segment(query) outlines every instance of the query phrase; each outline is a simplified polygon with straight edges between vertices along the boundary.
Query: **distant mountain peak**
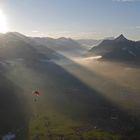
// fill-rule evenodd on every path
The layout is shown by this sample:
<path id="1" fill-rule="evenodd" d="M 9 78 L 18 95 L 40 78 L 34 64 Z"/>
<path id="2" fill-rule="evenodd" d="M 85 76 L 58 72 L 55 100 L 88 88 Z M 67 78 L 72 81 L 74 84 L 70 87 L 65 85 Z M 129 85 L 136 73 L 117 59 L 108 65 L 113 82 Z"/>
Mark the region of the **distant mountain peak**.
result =
<path id="1" fill-rule="evenodd" d="M 125 39 L 127 38 L 122 34 L 116 38 L 115 41 L 127 41 L 129 39 Z"/>

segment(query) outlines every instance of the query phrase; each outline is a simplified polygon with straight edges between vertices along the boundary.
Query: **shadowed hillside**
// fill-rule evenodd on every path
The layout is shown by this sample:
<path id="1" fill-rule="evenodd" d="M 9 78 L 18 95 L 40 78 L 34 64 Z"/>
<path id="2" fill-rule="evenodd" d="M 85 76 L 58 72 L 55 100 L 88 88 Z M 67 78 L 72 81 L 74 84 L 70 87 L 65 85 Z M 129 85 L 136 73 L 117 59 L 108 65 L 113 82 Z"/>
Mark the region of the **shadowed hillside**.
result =
<path id="1" fill-rule="evenodd" d="M 92 54 L 94 55 L 98 55 L 102 56 L 102 59 L 105 59 L 113 61 L 113 60 L 120 61 L 124 62 L 124 61 L 128 62 L 139 63 L 140 59 L 140 44 L 137 40 L 137 43 L 136 41 L 132 41 L 127 39 L 122 35 L 120 35 L 120 36 L 113 40 L 105 40 L 97 46 L 93 47 L 89 52 L 92 56 Z"/>

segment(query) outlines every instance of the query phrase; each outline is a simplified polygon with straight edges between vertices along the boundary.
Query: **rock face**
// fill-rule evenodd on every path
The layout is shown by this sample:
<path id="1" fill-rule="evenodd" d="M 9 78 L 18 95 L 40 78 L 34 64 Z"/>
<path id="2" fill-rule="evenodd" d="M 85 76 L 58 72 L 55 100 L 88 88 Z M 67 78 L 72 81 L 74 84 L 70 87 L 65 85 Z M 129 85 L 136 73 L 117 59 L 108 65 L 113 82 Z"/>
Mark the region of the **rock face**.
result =
<path id="1" fill-rule="evenodd" d="M 126 61 L 139 62 L 140 60 L 140 42 L 138 41 L 132 41 L 127 39 L 122 35 L 121 35 L 113 40 L 106 40 L 102 41 L 99 45 L 92 48 L 89 52 L 90 54 L 95 55 L 101 55 L 102 57 L 102 59 L 117 60 L 122 61 Z"/>

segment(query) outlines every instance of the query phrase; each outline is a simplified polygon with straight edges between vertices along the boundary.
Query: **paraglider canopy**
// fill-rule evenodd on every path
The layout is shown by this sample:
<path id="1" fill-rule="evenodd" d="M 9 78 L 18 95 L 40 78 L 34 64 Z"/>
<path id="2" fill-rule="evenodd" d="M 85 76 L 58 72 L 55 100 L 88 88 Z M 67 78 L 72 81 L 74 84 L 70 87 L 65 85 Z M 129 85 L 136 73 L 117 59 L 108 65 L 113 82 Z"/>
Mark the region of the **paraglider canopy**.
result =
<path id="1" fill-rule="evenodd" d="M 40 92 L 37 90 L 36 90 L 32 92 L 32 95 L 35 96 L 40 96 Z"/>

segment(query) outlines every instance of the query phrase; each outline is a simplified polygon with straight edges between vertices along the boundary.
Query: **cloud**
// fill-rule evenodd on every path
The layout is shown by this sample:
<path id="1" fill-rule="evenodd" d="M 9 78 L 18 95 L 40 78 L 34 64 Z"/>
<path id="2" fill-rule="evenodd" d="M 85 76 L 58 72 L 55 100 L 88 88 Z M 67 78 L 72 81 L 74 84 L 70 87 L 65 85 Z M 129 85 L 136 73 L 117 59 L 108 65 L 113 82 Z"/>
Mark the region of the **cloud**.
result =
<path id="1" fill-rule="evenodd" d="M 39 33 L 39 31 L 38 30 L 34 30 L 31 32 L 35 33 Z"/>
<path id="2" fill-rule="evenodd" d="M 136 29 L 140 29 L 140 26 L 136 26 Z"/>
<path id="3" fill-rule="evenodd" d="M 114 0 L 112 1 L 119 2 L 136 2 L 140 1 L 140 0 Z"/>
<path id="4" fill-rule="evenodd" d="M 56 38 L 63 37 L 63 36 L 69 38 L 73 38 L 77 39 L 82 38 L 88 38 L 99 37 L 101 34 L 101 32 L 93 31 L 90 32 L 86 31 L 88 32 L 80 31 L 81 32 L 75 31 L 59 31 L 55 32 L 47 32 L 46 35 L 50 37 Z"/>

